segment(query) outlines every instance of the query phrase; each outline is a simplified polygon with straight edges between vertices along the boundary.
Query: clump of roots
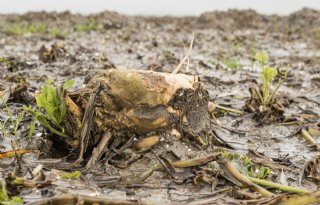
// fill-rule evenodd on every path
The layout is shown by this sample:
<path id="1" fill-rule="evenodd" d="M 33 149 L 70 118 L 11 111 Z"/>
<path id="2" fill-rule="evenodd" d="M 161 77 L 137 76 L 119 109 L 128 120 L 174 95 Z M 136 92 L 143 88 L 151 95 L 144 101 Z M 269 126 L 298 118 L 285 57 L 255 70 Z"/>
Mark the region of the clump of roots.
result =
<path id="1" fill-rule="evenodd" d="M 277 97 L 279 96 L 274 97 L 270 100 L 268 104 L 263 104 L 261 101 L 259 96 L 263 95 L 262 91 L 255 88 L 250 88 L 249 90 L 251 97 L 246 101 L 245 108 L 248 112 L 254 113 L 254 119 L 261 123 L 265 123 L 280 122 L 284 121 L 284 115 L 285 107 L 289 105 L 290 103 L 289 99 L 284 96 L 282 97 Z"/>

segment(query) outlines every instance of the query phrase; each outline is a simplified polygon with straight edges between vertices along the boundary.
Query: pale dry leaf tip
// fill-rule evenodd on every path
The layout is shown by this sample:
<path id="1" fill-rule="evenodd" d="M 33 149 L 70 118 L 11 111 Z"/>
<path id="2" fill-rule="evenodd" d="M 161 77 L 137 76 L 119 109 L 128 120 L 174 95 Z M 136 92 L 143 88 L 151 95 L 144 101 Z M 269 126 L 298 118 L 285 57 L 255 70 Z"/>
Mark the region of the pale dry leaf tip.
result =
<path id="1" fill-rule="evenodd" d="M 180 70 L 182 66 L 186 61 L 187 59 L 189 63 L 189 56 L 192 50 L 193 46 L 194 37 L 194 33 L 193 32 L 192 37 L 189 48 L 186 54 L 183 59 L 182 59 L 178 65 L 174 70 L 172 73 L 175 74 L 177 74 Z M 189 68 L 188 67 L 190 66 L 187 66 L 187 72 Z"/>

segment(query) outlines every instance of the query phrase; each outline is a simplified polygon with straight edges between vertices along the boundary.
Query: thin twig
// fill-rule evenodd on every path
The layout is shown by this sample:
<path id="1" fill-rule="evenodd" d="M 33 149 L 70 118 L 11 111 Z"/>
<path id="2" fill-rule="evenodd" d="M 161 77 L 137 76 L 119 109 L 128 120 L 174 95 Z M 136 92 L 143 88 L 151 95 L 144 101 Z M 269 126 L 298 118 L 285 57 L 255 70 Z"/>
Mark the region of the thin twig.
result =
<path id="1" fill-rule="evenodd" d="M 178 65 L 172 73 L 175 74 L 177 74 L 180 70 L 182 66 L 185 62 L 185 61 L 189 59 L 189 56 L 192 50 L 194 38 L 194 34 L 193 32 L 191 42 L 188 50 L 186 54 L 183 59 L 182 59 Z"/>
<path id="2" fill-rule="evenodd" d="M 238 130 L 231 128 L 226 127 L 222 125 L 216 124 L 217 123 L 211 120 L 210 121 L 211 123 L 218 126 L 219 127 L 228 131 L 234 133 L 238 134 L 243 135 L 247 132 L 246 131 Z"/>
<path id="3" fill-rule="evenodd" d="M 152 148 L 151 150 L 153 154 L 154 154 L 156 158 L 162 166 L 173 179 L 177 179 L 175 175 L 174 176 L 174 172 L 171 172 L 175 170 L 172 170 L 163 163 L 165 162 L 162 162 L 162 161 L 158 156 Z"/>

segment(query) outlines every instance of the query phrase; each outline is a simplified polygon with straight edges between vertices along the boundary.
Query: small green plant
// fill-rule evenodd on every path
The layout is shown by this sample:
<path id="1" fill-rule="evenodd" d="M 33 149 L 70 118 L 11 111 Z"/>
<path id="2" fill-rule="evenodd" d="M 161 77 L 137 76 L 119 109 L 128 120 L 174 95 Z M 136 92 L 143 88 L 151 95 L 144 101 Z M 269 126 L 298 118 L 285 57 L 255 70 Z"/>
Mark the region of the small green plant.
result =
<path id="1" fill-rule="evenodd" d="M 273 98 L 275 94 L 283 83 L 285 82 L 287 76 L 288 70 L 287 68 L 284 73 L 278 71 L 280 70 L 276 66 L 272 67 L 268 65 L 265 64 L 268 60 L 268 54 L 264 51 L 262 52 L 257 52 L 255 55 L 255 60 L 257 61 L 262 72 L 261 81 L 262 79 L 261 88 L 261 93 L 257 92 L 258 95 L 262 105 L 266 106 L 269 105 Z M 276 76 L 280 77 L 280 79 L 275 89 L 272 91 L 271 87 L 274 80 Z"/>
<path id="2" fill-rule="evenodd" d="M 101 28 L 101 24 L 100 24 L 96 21 L 91 19 L 85 22 L 77 23 L 74 28 L 76 32 L 85 32 L 96 31 L 100 29 Z"/>
<path id="3" fill-rule="evenodd" d="M 30 24 L 20 23 L 20 22 L 18 23 L 5 23 L 1 25 L 2 29 L 3 32 L 10 35 L 22 35 L 28 33 L 36 33 L 45 34 L 47 31 L 47 24 L 46 24 L 43 22 L 38 22 Z"/>
<path id="4" fill-rule="evenodd" d="M 2 23 L 0 26 L 2 27 L 2 31 L 7 34 L 10 35 L 22 35 L 27 33 L 36 34 L 47 34 L 53 37 L 57 37 L 64 38 L 68 35 L 68 31 L 64 29 L 62 29 L 58 27 L 49 27 L 46 23 L 42 22 L 35 22 L 30 24 L 17 22 L 15 23 Z M 0 59 L 0 63 L 2 61 L 1 57 Z"/>
<path id="5" fill-rule="evenodd" d="M 221 60 L 222 64 L 223 64 L 227 67 L 226 68 L 233 70 L 237 69 L 241 69 L 243 66 L 240 62 L 239 55 L 238 57 L 228 58 L 224 58 Z"/>
<path id="6" fill-rule="evenodd" d="M 7 132 L 6 125 L 9 120 L 11 123 L 11 127 L 14 129 L 10 131 L 13 132 L 14 135 L 17 135 L 18 130 L 19 126 L 25 115 L 25 111 L 23 111 L 15 118 L 14 119 L 13 113 L 7 104 L 5 98 L 4 100 L 3 96 L 0 96 L 1 103 L 3 104 L 8 116 L 3 123 L 0 123 L 0 131 L 1 129 L 2 133 L 6 133 Z"/>
<path id="7" fill-rule="evenodd" d="M 66 112 L 66 105 L 63 99 L 62 99 L 58 96 L 57 89 L 53 86 L 51 85 L 52 81 L 48 81 L 43 87 L 40 94 L 37 96 L 36 101 L 37 105 L 40 109 L 43 108 L 51 121 L 55 124 L 54 125 L 62 130 L 63 129 L 62 122 L 65 116 Z"/>
<path id="8" fill-rule="evenodd" d="M 131 37 L 134 32 L 134 31 L 131 27 L 127 27 L 127 29 L 126 27 L 122 33 L 122 39 L 125 41 L 129 41 Z"/>
<path id="9" fill-rule="evenodd" d="M 8 60 L 8 59 L 4 57 L 0 57 L 0 62 L 7 62 Z"/>
<path id="10" fill-rule="evenodd" d="M 68 33 L 69 34 L 67 30 L 63 30 L 57 27 L 55 27 L 48 29 L 49 36 L 50 35 L 57 38 L 63 38 L 67 37 Z"/>
<path id="11" fill-rule="evenodd" d="M 238 171 L 247 176 L 256 178 L 260 179 L 264 179 L 268 177 L 270 173 L 270 169 L 267 167 L 257 165 L 254 163 L 252 161 L 247 155 L 243 155 L 227 152 L 222 152 L 223 156 L 230 160 L 234 166 L 235 166 Z"/>
<path id="12" fill-rule="evenodd" d="M 35 118 L 39 122 L 53 133 L 59 136 L 63 137 L 67 137 L 67 134 L 65 134 L 65 129 L 64 122 L 67 111 L 66 103 L 64 97 L 66 90 L 70 89 L 74 83 L 74 80 L 70 80 L 66 81 L 61 89 L 57 89 L 52 83 L 54 82 L 50 80 L 46 82 L 46 83 L 42 88 L 41 92 L 36 98 L 36 102 L 38 109 L 34 111 L 30 106 L 25 108 L 25 110 L 31 113 Z M 30 127 L 30 130 L 35 128 Z M 34 125 L 36 124 L 31 124 Z"/>
<path id="13" fill-rule="evenodd" d="M 23 63 L 19 62 L 20 61 L 13 57 L 0 57 L 0 66 L 3 66 L 4 67 L 11 72 L 15 73 Z M 14 78 L 15 82 L 19 82 L 17 81 L 21 80 L 21 76 L 18 76 Z M 17 79 L 18 78 L 20 79 Z"/>
<path id="14" fill-rule="evenodd" d="M 43 22 L 36 22 L 38 23 L 34 23 L 28 26 L 27 27 L 27 32 L 30 33 L 38 33 L 42 34 L 46 33 L 47 29 L 47 24 Z"/>
<path id="15" fill-rule="evenodd" d="M 175 55 L 171 50 L 167 49 L 166 49 L 162 51 L 162 54 L 165 59 L 165 60 L 170 61 L 177 59 L 175 56 Z"/>

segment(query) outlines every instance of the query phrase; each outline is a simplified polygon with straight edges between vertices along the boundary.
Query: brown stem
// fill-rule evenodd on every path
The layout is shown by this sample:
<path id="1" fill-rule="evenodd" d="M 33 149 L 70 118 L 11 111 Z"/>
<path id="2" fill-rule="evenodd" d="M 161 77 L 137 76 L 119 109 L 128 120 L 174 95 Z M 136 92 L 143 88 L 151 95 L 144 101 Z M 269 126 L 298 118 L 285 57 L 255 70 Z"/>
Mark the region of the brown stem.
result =
<path id="1" fill-rule="evenodd" d="M 110 132 L 108 131 L 107 131 L 102 138 L 99 143 L 97 147 L 93 149 L 92 154 L 90 159 L 86 165 L 86 170 L 90 169 L 99 159 L 103 153 L 102 153 L 105 148 L 110 140 L 112 136 Z"/>
<path id="2" fill-rule="evenodd" d="M 82 128 L 80 138 L 80 152 L 77 160 L 75 161 L 79 163 L 83 161 L 83 157 L 87 147 L 90 133 L 91 129 L 90 129 L 94 112 L 94 108 L 95 100 L 101 88 L 101 85 L 98 85 L 98 86 L 93 94 L 90 98 L 85 112 L 83 117 L 82 124 Z"/>
<path id="3" fill-rule="evenodd" d="M 66 102 L 66 103 L 69 109 L 69 112 L 76 117 L 80 119 L 81 117 L 81 113 L 80 109 L 68 95 L 67 94 L 65 98 Z"/>
<path id="4" fill-rule="evenodd" d="M 187 160 L 183 160 L 170 163 L 175 167 L 178 168 L 184 168 L 197 166 L 202 165 L 215 160 L 218 158 L 216 157 L 220 154 L 212 154 L 210 155 L 198 158 Z"/>
<path id="5" fill-rule="evenodd" d="M 312 145 L 315 146 L 316 150 L 320 150 L 320 146 L 315 140 L 309 133 L 306 129 L 302 129 L 301 132 L 302 136 Z"/>
<path id="6" fill-rule="evenodd" d="M 186 160 L 182 160 L 174 162 L 171 163 L 172 166 L 176 168 L 185 168 L 199 166 L 208 163 L 217 159 L 217 156 L 220 154 L 212 154 L 210 155 L 194 159 Z M 151 176 L 155 170 L 162 170 L 164 169 L 162 165 L 158 163 L 158 164 L 153 165 L 151 168 L 144 172 L 140 175 L 133 178 L 134 179 L 129 180 L 128 184 L 140 183 L 142 182 Z"/>

